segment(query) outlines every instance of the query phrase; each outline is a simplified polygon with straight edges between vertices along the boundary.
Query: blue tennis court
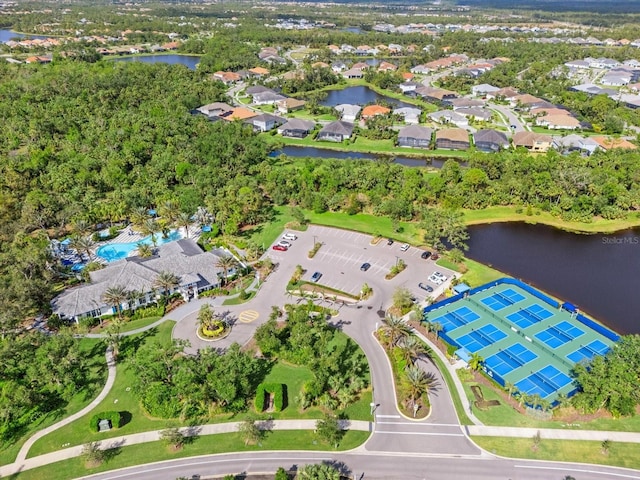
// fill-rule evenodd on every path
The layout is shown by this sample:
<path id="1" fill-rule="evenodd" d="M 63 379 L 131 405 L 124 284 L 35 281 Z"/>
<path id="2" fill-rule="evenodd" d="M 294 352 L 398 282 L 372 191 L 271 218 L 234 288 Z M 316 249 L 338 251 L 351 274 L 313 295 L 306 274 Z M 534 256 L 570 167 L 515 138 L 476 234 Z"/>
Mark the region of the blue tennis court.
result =
<path id="1" fill-rule="evenodd" d="M 529 326 L 553 316 L 553 313 L 549 311 L 537 304 L 533 304 L 527 307 L 505 317 L 517 325 L 522 329 L 528 328 Z"/>
<path id="2" fill-rule="evenodd" d="M 572 325 L 568 321 L 564 321 L 534 335 L 540 340 L 552 348 L 556 348 L 584 334 L 582 330 Z"/>
<path id="3" fill-rule="evenodd" d="M 499 351 L 485 360 L 485 364 L 495 372 L 502 376 L 516 369 L 537 358 L 538 356 L 519 343 L 515 343 L 506 349 Z"/>
<path id="4" fill-rule="evenodd" d="M 595 340 L 585 346 L 582 346 L 577 350 L 567 355 L 567 358 L 576 363 L 577 363 L 585 359 L 589 360 L 595 355 L 604 355 L 610 348 L 600 340 Z"/>
<path id="5" fill-rule="evenodd" d="M 480 315 L 479 315 L 469 308 L 465 306 L 457 309 L 457 310 L 449 312 L 439 317 L 435 318 L 432 322 L 433 323 L 439 322 L 442 326 L 444 331 L 448 333 L 457 328 L 472 322 L 480 318 Z"/>
<path id="6" fill-rule="evenodd" d="M 473 330 L 467 334 L 457 339 L 456 338 L 457 343 L 466 348 L 469 352 L 474 353 L 489 345 L 507 337 L 507 334 L 490 324 L 488 324 L 476 330 Z"/>
<path id="7" fill-rule="evenodd" d="M 539 394 L 542 398 L 546 398 L 570 383 L 572 381 L 570 377 L 551 365 L 548 365 L 542 369 L 533 373 L 515 384 L 519 391 L 524 392 L 530 395 Z"/>
<path id="8" fill-rule="evenodd" d="M 508 288 L 500 292 L 496 292 L 490 296 L 480 300 L 482 303 L 494 311 L 498 311 L 506 307 L 514 304 L 524 299 L 525 297 L 512 289 Z"/>

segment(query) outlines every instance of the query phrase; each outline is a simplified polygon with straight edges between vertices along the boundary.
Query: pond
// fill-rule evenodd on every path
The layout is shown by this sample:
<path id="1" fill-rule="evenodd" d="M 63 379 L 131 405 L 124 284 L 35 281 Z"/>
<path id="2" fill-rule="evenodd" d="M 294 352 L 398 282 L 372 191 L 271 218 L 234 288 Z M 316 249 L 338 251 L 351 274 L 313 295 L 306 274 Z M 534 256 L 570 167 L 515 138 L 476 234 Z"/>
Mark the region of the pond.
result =
<path id="1" fill-rule="evenodd" d="M 547 226 L 522 223 L 495 223 L 495 224 L 471 226 L 469 230 L 470 235 L 468 257 L 489 265 L 535 286 L 562 300 L 575 304 L 584 312 L 622 334 L 640 333 L 640 322 L 637 314 L 640 310 L 640 298 L 638 294 L 640 265 L 640 230 L 629 230 L 607 235 L 592 235 L 574 234 Z"/>
<path id="2" fill-rule="evenodd" d="M 156 63 L 181 64 L 194 71 L 201 58 L 197 56 L 190 56 L 174 54 L 159 54 L 157 55 L 130 56 L 128 57 L 117 57 L 113 58 L 113 61 L 131 62 Z"/>
<path id="3" fill-rule="evenodd" d="M 395 163 L 410 167 L 425 167 L 429 166 L 437 168 L 441 168 L 447 158 L 428 157 L 418 158 L 400 155 L 379 155 L 371 153 L 355 152 L 339 151 L 318 147 L 295 146 L 287 145 L 281 149 L 271 153 L 271 156 L 277 156 L 283 154 L 292 157 L 309 157 L 322 158 L 379 160 L 392 158 Z M 460 162 L 460 166 L 466 166 L 466 162 Z"/>
<path id="4" fill-rule="evenodd" d="M 365 86 L 354 86 L 345 88 L 341 90 L 329 90 L 327 97 L 319 103 L 324 106 L 334 106 L 342 104 L 356 104 L 361 106 L 372 103 L 376 103 L 380 101 L 384 101 L 397 107 L 414 107 L 416 106 L 380 94 Z"/>
<path id="5" fill-rule="evenodd" d="M 10 40 L 15 39 L 21 38 L 42 39 L 51 38 L 47 36 L 26 34 L 14 32 L 8 29 L 0 29 L 0 42 L 5 43 Z"/>

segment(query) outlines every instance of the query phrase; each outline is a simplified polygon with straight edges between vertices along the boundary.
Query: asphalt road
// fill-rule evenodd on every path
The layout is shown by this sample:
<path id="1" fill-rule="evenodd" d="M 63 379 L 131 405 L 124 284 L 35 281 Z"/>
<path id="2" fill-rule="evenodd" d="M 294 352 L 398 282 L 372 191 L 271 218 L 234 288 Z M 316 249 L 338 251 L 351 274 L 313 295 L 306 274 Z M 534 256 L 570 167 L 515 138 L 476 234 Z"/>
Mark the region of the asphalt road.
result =
<path id="1" fill-rule="evenodd" d="M 460 456 L 432 457 L 386 454 L 364 454 L 359 452 L 334 454 L 319 452 L 272 452 L 258 453 L 242 453 L 204 456 L 163 462 L 99 474 L 82 478 L 96 480 L 174 480 L 179 477 L 191 479 L 201 479 L 227 474 L 272 473 L 282 466 L 286 469 L 294 469 L 310 463 L 329 463 L 339 467 L 345 473 L 357 479 L 453 480 L 561 480 L 569 475 L 579 480 L 640 479 L 640 473 L 636 471 L 591 465 L 580 465 L 495 458 L 487 454 L 479 459 Z"/>

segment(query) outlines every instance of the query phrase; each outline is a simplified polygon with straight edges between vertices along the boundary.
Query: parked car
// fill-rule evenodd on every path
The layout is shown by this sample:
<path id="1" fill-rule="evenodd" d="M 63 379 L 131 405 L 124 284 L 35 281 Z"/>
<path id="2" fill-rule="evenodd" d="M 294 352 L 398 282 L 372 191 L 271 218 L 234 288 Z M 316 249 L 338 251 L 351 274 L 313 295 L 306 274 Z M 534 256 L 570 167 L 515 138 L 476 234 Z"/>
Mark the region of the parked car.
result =
<path id="1" fill-rule="evenodd" d="M 430 286 L 421 282 L 418 285 L 418 287 L 430 293 L 433 292 L 433 288 Z"/>
<path id="2" fill-rule="evenodd" d="M 277 244 L 272 247 L 274 249 L 272 250 L 283 251 L 287 251 L 288 249 L 288 247 L 278 244 Z"/>
<path id="3" fill-rule="evenodd" d="M 361 271 L 367 271 L 371 266 L 371 264 L 369 263 L 363 263 L 360 268 Z"/>
<path id="4" fill-rule="evenodd" d="M 295 234 L 288 232 L 284 234 L 282 238 L 285 240 L 293 241 L 297 240 L 297 236 Z"/>
<path id="5" fill-rule="evenodd" d="M 289 242 L 285 240 L 282 240 L 278 242 L 278 245 L 288 248 L 291 247 L 292 244 Z"/>
<path id="6" fill-rule="evenodd" d="M 444 283 L 444 279 L 441 278 L 432 274 L 432 275 L 428 277 L 428 280 L 433 283 L 437 285 L 442 285 L 440 284 Z"/>
<path id="7" fill-rule="evenodd" d="M 442 272 L 437 271 L 433 273 L 434 276 L 442 279 L 443 280 L 447 280 L 448 277 L 441 273 Z"/>
<path id="8" fill-rule="evenodd" d="M 427 251 L 425 251 L 421 254 L 421 258 L 423 259 L 427 259 L 431 256 L 431 252 Z"/>
<path id="9" fill-rule="evenodd" d="M 322 273 L 318 271 L 317 271 L 312 274 L 311 279 L 312 282 L 316 282 L 322 277 Z"/>
<path id="10" fill-rule="evenodd" d="M 394 242 L 394 240 L 390 238 L 388 238 L 387 243 L 387 245 L 392 245 Z"/>
<path id="11" fill-rule="evenodd" d="M 410 247 L 410 245 L 406 243 L 402 245 L 400 249 L 403 252 L 407 251 Z"/>
<path id="12" fill-rule="evenodd" d="M 431 259 L 434 261 L 438 260 L 440 258 L 438 253 L 437 252 L 433 252 L 431 256 Z"/>

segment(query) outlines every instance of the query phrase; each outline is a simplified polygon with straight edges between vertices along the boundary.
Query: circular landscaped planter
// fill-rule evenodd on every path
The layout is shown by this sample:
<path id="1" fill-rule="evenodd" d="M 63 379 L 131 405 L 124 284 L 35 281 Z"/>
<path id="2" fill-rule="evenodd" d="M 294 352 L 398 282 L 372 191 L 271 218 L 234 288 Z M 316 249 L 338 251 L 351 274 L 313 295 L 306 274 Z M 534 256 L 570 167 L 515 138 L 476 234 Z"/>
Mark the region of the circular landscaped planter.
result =
<path id="1" fill-rule="evenodd" d="M 231 326 L 224 322 L 216 322 L 216 327 L 218 328 L 211 329 L 201 326 L 198 327 L 197 331 L 197 335 L 201 340 L 214 342 L 226 338 L 230 334 L 231 330 Z"/>

